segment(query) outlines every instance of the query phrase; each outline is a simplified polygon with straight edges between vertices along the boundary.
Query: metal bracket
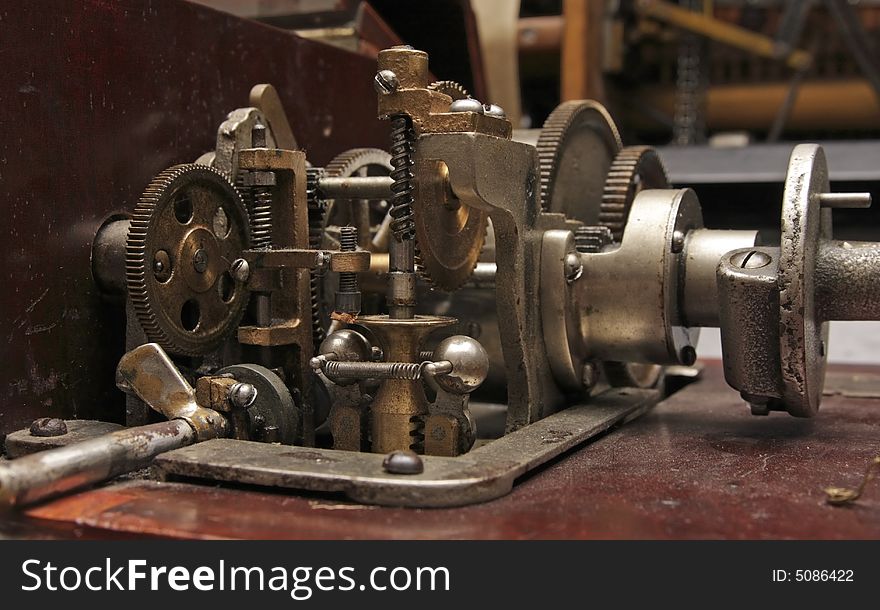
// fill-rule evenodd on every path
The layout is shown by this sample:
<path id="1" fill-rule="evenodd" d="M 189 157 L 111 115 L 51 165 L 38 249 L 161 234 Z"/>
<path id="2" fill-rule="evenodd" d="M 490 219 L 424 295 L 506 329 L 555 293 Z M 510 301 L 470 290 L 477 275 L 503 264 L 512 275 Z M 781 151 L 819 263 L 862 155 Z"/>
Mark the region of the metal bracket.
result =
<path id="1" fill-rule="evenodd" d="M 341 492 L 354 501 L 390 506 L 429 507 L 462 506 L 491 500 L 510 493 L 516 479 L 569 450 L 647 411 L 661 399 L 660 392 L 653 390 L 611 389 L 593 398 L 590 403 L 565 409 L 479 447 L 460 457 L 423 456 L 424 472 L 413 475 L 394 475 L 383 471 L 383 455 L 325 449 L 264 444 L 226 439 L 213 440 L 163 454 L 154 460 L 159 476 L 165 479 L 196 479 L 318 492 Z"/>

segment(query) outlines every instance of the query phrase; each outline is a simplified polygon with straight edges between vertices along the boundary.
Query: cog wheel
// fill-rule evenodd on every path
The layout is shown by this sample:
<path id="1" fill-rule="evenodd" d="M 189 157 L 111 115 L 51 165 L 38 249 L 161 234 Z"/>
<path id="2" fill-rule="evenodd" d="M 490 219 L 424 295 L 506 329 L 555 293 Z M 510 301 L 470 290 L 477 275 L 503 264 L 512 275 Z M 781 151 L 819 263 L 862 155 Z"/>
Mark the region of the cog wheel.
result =
<path id="1" fill-rule="evenodd" d="M 416 181 L 416 212 L 414 216 L 416 232 L 416 265 L 421 276 L 436 288 L 450 292 L 458 289 L 471 277 L 480 256 L 486 237 L 489 216 L 485 211 L 472 208 L 461 203 L 452 193 L 446 177 L 448 171 L 445 165 L 439 162 L 424 162 L 433 166 L 417 174 L 430 178 Z"/>
<path id="2" fill-rule="evenodd" d="M 608 172 L 622 145 L 618 130 L 607 110 L 598 102 L 590 100 L 574 100 L 562 103 L 552 112 L 543 125 L 537 144 L 540 168 L 541 198 L 542 206 L 546 211 L 565 214 L 569 218 L 591 225 L 598 224 L 603 190 Z"/>
<path id="3" fill-rule="evenodd" d="M 126 243 L 126 279 L 130 298 L 138 320 L 149 340 L 157 343 L 170 353 L 186 356 L 199 356 L 215 348 L 237 327 L 247 303 L 248 293 L 243 284 L 233 279 L 228 267 L 249 246 L 250 234 L 247 212 L 237 191 L 228 178 L 218 170 L 197 164 L 185 164 L 172 167 L 157 175 L 143 193 L 134 210 Z"/>
<path id="4" fill-rule="evenodd" d="M 607 245 L 613 242 L 611 231 L 606 226 L 579 226 L 575 232 L 575 246 L 577 251 L 583 253 L 598 253 Z"/>
<path id="5" fill-rule="evenodd" d="M 441 81 L 436 81 L 428 85 L 428 89 L 445 94 L 451 97 L 453 101 L 472 98 L 465 88 L 456 81 L 446 80 Z"/>
<path id="6" fill-rule="evenodd" d="M 666 171 L 658 154 L 653 148 L 645 146 L 633 146 L 622 149 L 615 158 L 608 173 L 603 192 L 598 223 L 611 229 L 615 242 L 621 240 L 633 201 L 640 191 L 646 189 L 663 189 L 671 187 Z"/>

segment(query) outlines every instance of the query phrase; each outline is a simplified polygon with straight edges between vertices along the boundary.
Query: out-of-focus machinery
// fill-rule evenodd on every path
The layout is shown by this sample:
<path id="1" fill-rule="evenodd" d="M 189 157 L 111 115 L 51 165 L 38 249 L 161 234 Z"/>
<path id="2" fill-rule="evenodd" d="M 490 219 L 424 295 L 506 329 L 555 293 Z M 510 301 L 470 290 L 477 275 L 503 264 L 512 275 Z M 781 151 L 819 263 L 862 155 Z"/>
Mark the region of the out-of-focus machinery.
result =
<path id="1" fill-rule="evenodd" d="M 834 241 L 831 228 L 832 208 L 869 206 L 870 196 L 831 192 L 822 148 L 800 144 L 791 156 L 782 207 L 780 243 L 764 244 L 757 232 L 706 229 L 694 191 L 670 188 L 662 165 L 651 148 L 622 146 L 616 127 L 603 106 L 591 101 L 565 102 L 549 117 L 535 146 L 515 141 L 503 109 L 471 98 L 459 84 L 430 78 L 427 54 L 407 46 L 381 51 L 375 80 L 380 118 L 391 122 L 390 151 L 352 149 L 324 167 L 313 167 L 298 147 L 274 89 L 266 84 L 253 88 L 250 107 L 233 110 L 218 130 L 216 150 L 157 175 L 126 218 L 109 218 L 94 239 L 95 278 L 104 291 L 125 294 L 127 350 L 116 371 L 118 387 L 127 394 L 126 427 L 103 435 L 56 420 L 43 421 L 6 439 L 10 456 L 35 453 L 0 464 L 0 496 L 7 505 L 25 504 L 153 463 L 162 477 L 344 493 L 354 500 L 388 505 L 453 506 L 488 500 L 508 493 L 517 477 L 571 448 L 643 413 L 663 397 L 665 368 L 693 366 L 700 327 L 721 327 L 725 375 L 757 416 L 779 411 L 810 418 L 819 408 L 826 359 L 828 320 L 880 320 L 880 244 Z M 493 432 L 471 410 L 503 394 L 504 429 Z"/>

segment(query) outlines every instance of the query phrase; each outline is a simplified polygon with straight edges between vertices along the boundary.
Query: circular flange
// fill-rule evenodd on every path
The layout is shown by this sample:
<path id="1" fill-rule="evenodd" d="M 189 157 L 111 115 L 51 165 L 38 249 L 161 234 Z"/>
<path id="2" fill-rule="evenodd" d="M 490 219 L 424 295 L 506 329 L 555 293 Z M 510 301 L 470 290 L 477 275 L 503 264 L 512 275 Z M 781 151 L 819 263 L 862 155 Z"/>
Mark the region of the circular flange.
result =
<path id="1" fill-rule="evenodd" d="M 543 125 L 537 144 L 541 175 L 541 199 L 543 208 L 550 212 L 564 213 L 570 218 L 592 225 L 598 224 L 604 186 L 612 163 L 622 147 L 620 135 L 608 111 L 600 103 L 590 100 L 576 100 L 562 103 L 552 112 Z"/>
<path id="2" fill-rule="evenodd" d="M 787 411 L 794 416 L 807 417 L 815 415 L 819 407 L 824 383 L 828 338 L 828 324 L 819 321 L 816 316 L 814 271 L 820 239 L 830 239 L 832 235 L 831 210 L 822 208 L 818 197 L 830 190 L 826 159 L 821 147 L 814 144 L 803 144 L 795 147 L 790 159 L 783 197 L 781 224 L 780 260 L 778 274 L 780 309 L 780 351 L 783 387 L 783 402 Z"/>
<path id="3" fill-rule="evenodd" d="M 246 409 L 247 428 L 245 432 L 251 440 L 265 440 L 289 445 L 295 443 L 299 430 L 300 414 L 290 392 L 279 376 L 267 368 L 254 364 L 239 364 L 226 367 L 218 371 L 217 375 L 231 375 L 236 381 L 253 385 L 257 392 L 254 403 Z"/>
<path id="4" fill-rule="evenodd" d="M 232 183 L 220 171 L 204 166 L 188 164 L 175 166 L 159 174 L 145 190 L 134 210 L 126 243 L 126 277 L 130 299 L 138 319 L 148 339 L 159 344 L 168 352 L 180 355 L 201 355 L 217 347 L 237 325 L 247 304 L 248 294 L 243 283 L 234 279 L 229 271 L 230 265 L 249 244 L 249 230 L 246 211 Z"/>

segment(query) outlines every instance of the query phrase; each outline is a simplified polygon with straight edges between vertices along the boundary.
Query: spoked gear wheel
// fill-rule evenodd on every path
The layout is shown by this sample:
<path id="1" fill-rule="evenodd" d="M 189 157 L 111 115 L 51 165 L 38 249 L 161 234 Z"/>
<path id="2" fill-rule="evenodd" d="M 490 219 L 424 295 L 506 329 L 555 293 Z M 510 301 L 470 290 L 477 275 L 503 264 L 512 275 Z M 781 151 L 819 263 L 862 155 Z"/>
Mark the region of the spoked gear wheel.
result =
<path id="1" fill-rule="evenodd" d="M 562 103 L 552 112 L 543 125 L 537 143 L 540 167 L 541 197 L 542 206 L 546 211 L 564 214 L 568 217 L 590 225 L 598 224 L 604 186 L 612 163 L 622 147 L 621 139 L 617 128 L 607 110 L 600 103 L 590 100 L 575 100 Z"/>
<path id="2" fill-rule="evenodd" d="M 645 189 L 664 189 L 670 186 L 665 169 L 656 151 L 646 146 L 625 147 L 616 157 L 608 173 L 603 193 L 599 220 L 599 224 L 610 229 L 616 242 L 622 240 L 626 223 L 634 200 L 637 194 Z M 659 386 L 664 379 L 664 368 L 659 365 L 617 362 L 604 362 L 602 366 L 607 381 L 614 387 L 628 387 L 651 388 Z"/>
<path id="3" fill-rule="evenodd" d="M 635 197 L 641 191 L 647 189 L 663 189 L 671 188 L 666 171 L 658 154 L 653 148 L 645 146 L 625 147 L 614 159 L 605 182 L 599 217 L 599 224 L 608 227 L 612 232 L 615 241 L 620 241 Z"/>
<path id="4" fill-rule="evenodd" d="M 235 187 L 223 173 L 210 167 L 193 164 L 173 166 L 159 174 L 145 190 L 134 210 L 126 243 L 126 277 L 129 295 L 139 322 L 149 340 L 157 343 L 170 353 L 197 357 L 217 347 L 238 325 L 247 303 L 248 293 L 243 283 L 234 280 L 229 271 L 230 264 L 249 246 L 250 234 L 247 212 Z"/>

